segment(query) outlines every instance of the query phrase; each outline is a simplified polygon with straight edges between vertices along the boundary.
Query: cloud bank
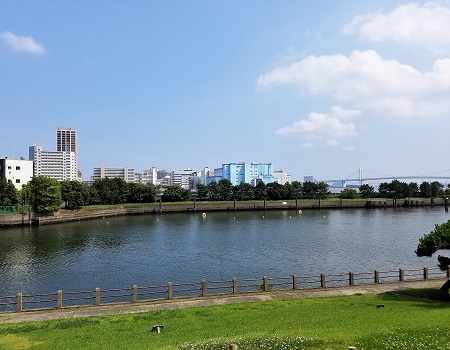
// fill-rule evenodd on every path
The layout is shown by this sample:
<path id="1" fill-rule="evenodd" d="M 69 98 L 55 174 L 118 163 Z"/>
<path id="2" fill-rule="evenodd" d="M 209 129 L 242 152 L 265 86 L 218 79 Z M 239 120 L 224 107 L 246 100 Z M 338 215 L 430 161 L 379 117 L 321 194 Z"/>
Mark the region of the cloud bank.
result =
<path id="1" fill-rule="evenodd" d="M 313 98 L 327 98 L 334 105 L 328 113 L 311 112 L 306 116 L 289 126 L 280 127 L 275 133 L 279 135 L 297 134 L 306 139 L 305 148 L 313 147 L 311 139 L 319 139 L 325 145 L 336 146 L 339 139 L 357 135 L 357 124 L 348 120 L 352 117 L 359 116 L 390 119 L 399 118 L 404 120 L 437 118 L 447 118 L 450 113 L 450 58 L 435 59 L 431 68 L 422 71 L 409 64 L 402 63 L 398 60 L 385 58 L 375 50 L 354 50 L 350 54 L 310 55 L 285 67 L 279 67 L 260 75 L 257 80 L 257 89 L 266 90 L 282 85 L 290 85 L 304 94 Z M 378 12 L 355 17 L 342 29 L 345 35 L 356 35 L 363 40 L 371 42 L 392 41 L 402 45 L 419 46 L 435 51 L 450 49 L 450 9 L 434 3 L 429 3 L 422 6 L 415 4 L 402 5 L 388 13 Z M 345 147 L 349 150 L 353 150 L 353 146 Z"/>
<path id="2" fill-rule="evenodd" d="M 35 54 L 44 54 L 46 51 L 42 44 L 36 42 L 34 38 L 30 36 L 19 36 L 7 31 L 5 31 L 0 34 L 0 37 L 5 44 L 11 49 L 15 51 L 24 52 Z"/>

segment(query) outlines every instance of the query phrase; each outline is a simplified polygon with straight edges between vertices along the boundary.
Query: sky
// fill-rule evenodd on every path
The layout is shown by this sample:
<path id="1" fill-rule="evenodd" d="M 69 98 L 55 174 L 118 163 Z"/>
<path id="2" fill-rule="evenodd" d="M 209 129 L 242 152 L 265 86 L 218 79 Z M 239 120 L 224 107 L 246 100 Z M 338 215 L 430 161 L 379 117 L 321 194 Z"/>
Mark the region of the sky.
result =
<path id="1" fill-rule="evenodd" d="M 356 178 L 360 167 L 366 176 L 450 175 L 450 1 L 341 0 L 301 1 L 231 0 L 223 1 L 191 0 L 35 1 L 1 0 L 0 8 L 0 157 L 28 158 L 28 146 L 36 144 L 49 151 L 56 151 L 56 128 L 65 126 L 77 131 L 79 144 L 78 163 L 86 181 L 103 161 L 106 167 L 131 167 L 137 172 L 154 167 L 167 170 L 218 168 L 222 163 L 239 162 L 273 163 L 275 170 L 285 170 L 294 180 L 303 181 L 303 176 L 314 176 L 317 180 Z"/>

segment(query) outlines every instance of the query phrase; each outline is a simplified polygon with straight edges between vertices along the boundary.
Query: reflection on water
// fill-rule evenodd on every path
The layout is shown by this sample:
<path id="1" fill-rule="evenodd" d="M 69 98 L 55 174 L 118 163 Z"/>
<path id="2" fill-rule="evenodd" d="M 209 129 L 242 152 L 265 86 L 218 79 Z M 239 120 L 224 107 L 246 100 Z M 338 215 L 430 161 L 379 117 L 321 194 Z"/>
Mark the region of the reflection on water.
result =
<path id="1" fill-rule="evenodd" d="M 304 211 L 301 215 L 294 211 L 282 211 L 222 213 L 208 213 L 205 218 L 200 213 L 130 216 L 46 226 L 0 230 L 0 295 L 13 295 L 20 291 L 24 293 L 91 290 L 98 286 L 103 289 L 129 287 L 133 284 L 153 285 L 199 281 L 203 278 L 211 281 L 234 277 L 243 278 L 267 276 L 287 276 L 295 273 L 299 275 L 326 273 L 354 272 L 428 266 L 436 267 L 436 258 L 417 258 L 414 252 L 420 236 L 433 230 L 435 224 L 443 223 L 450 218 L 443 208 L 434 208 L 321 210 Z"/>

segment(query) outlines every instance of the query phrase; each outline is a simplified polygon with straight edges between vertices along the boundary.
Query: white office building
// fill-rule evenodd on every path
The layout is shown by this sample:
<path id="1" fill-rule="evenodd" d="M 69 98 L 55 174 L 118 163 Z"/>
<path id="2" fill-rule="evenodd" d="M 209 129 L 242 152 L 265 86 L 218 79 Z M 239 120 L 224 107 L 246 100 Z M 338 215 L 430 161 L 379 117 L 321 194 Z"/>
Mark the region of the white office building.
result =
<path id="1" fill-rule="evenodd" d="M 194 187 L 194 178 L 197 177 L 197 171 L 193 171 L 192 169 L 187 169 L 183 170 L 170 172 L 170 185 L 174 186 L 175 185 L 180 185 L 182 188 L 187 189 L 193 189 Z"/>
<path id="2" fill-rule="evenodd" d="M 0 179 L 4 178 L 11 181 L 19 191 L 25 183 L 26 184 L 32 179 L 33 175 L 33 161 L 25 160 L 22 156 L 21 159 L 17 160 L 6 158 L 0 158 Z"/>
<path id="3" fill-rule="evenodd" d="M 131 183 L 135 182 L 135 173 L 134 168 L 130 168 L 126 167 L 122 168 L 106 168 L 104 163 L 102 161 L 99 168 L 94 168 L 93 171 L 92 181 L 98 180 L 106 177 L 111 178 L 119 178 L 127 182 Z"/>
<path id="4" fill-rule="evenodd" d="M 276 179 L 279 184 L 284 185 L 287 183 L 291 183 L 291 177 L 288 173 L 283 170 L 275 170 L 272 175 L 274 179 Z"/>
<path id="5" fill-rule="evenodd" d="M 139 179 L 138 182 L 141 183 L 145 184 L 149 184 L 158 185 L 157 170 L 155 167 L 150 168 L 152 169 L 142 171 L 140 174 L 135 174 L 137 179 Z"/>

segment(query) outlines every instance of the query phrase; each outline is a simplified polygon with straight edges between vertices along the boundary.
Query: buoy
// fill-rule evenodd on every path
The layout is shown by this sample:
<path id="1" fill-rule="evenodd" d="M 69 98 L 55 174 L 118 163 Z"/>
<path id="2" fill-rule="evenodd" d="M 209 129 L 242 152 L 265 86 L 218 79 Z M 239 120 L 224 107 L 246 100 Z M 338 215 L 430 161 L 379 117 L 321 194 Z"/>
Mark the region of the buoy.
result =
<path id="1" fill-rule="evenodd" d="M 204 218 L 206 218 L 206 213 L 203 213 L 202 216 Z"/>
<path id="2" fill-rule="evenodd" d="M 301 214 L 302 214 L 302 210 L 299 210 L 298 213 Z"/>

